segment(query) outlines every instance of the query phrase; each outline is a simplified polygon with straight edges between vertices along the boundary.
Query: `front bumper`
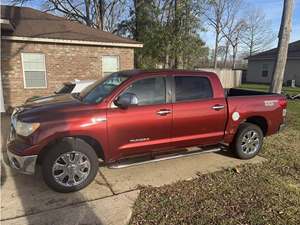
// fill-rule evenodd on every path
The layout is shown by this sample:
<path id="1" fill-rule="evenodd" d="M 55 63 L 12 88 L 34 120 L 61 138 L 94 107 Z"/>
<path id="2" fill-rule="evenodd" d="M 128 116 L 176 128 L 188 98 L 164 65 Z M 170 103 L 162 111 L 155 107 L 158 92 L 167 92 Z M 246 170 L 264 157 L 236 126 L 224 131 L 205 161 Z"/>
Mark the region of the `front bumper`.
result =
<path id="1" fill-rule="evenodd" d="M 30 175 L 35 173 L 35 169 L 38 155 L 24 156 L 19 156 L 9 151 L 7 151 L 10 167 L 11 167 L 17 170 L 21 173 Z"/>
<path id="2" fill-rule="evenodd" d="M 15 108 L 15 109 L 11 116 L 11 128 L 9 136 L 6 144 L 8 160 L 6 160 L 6 163 L 11 167 L 24 174 L 34 174 L 38 156 L 37 154 L 34 154 L 36 149 L 39 146 L 31 146 L 29 145 L 17 138 L 17 135 L 15 130 L 17 118 L 17 113 L 23 109 L 21 108 Z M 27 152 L 26 156 L 22 154 L 26 151 L 28 151 Z"/>

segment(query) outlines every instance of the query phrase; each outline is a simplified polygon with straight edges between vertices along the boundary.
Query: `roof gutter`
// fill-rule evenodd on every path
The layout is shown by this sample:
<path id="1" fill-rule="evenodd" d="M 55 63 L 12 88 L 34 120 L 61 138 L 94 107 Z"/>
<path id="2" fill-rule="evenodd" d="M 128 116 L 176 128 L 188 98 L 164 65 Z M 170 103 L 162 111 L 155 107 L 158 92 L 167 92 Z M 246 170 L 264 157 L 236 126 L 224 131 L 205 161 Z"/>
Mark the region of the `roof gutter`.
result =
<path id="1" fill-rule="evenodd" d="M 6 40 L 16 41 L 33 42 L 50 43 L 65 44 L 84 45 L 99 46 L 118 47 L 137 48 L 142 48 L 143 44 L 120 43 L 110 42 L 103 42 L 89 41 L 71 40 L 61 39 L 41 38 L 26 37 L 12 36 L 2 36 L 1 39 Z"/>

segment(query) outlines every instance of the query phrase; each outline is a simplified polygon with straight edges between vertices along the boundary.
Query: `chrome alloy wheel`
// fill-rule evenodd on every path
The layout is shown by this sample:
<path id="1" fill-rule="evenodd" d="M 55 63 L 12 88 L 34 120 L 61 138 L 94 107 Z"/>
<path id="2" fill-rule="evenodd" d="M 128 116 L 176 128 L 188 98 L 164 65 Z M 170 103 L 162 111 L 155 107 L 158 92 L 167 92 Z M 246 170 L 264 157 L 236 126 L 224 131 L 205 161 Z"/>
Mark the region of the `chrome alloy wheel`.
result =
<path id="1" fill-rule="evenodd" d="M 75 186 L 80 184 L 86 180 L 90 172 L 91 168 L 91 164 L 89 159 L 84 153 L 76 151 L 71 151 L 60 155 L 56 160 L 53 165 L 52 170 L 52 174 L 56 182 L 63 186 L 68 187 L 70 187 Z"/>
<path id="2" fill-rule="evenodd" d="M 259 135 L 256 131 L 252 130 L 251 130 L 247 132 L 243 135 L 241 146 L 243 152 L 247 154 L 252 154 L 256 152 L 259 148 L 260 144 L 260 140 Z"/>

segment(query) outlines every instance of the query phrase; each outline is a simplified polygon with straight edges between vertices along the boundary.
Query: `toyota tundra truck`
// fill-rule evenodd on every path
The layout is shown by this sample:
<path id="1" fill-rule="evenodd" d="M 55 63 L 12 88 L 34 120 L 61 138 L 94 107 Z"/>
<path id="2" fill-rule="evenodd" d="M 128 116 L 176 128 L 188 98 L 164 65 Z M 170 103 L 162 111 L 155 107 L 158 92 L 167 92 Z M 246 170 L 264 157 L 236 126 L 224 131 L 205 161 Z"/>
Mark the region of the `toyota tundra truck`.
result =
<path id="1" fill-rule="evenodd" d="M 99 162 L 102 161 L 101 165 L 117 165 L 138 158 L 152 160 L 177 153 L 183 155 L 182 150 L 197 146 L 200 150 L 212 148 L 211 146 L 227 146 L 239 159 L 249 159 L 258 154 L 262 147 L 264 137 L 274 134 L 281 130 L 285 124 L 287 101 L 285 97 L 281 95 L 240 89 L 223 89 L 219 79 L 215 73 L 202 71 L 164 70 L 145 71 L 141 70 L 131 70 L 114 73 L 102 80 L 96 82 L 79 93 L 54 96 L 44 102 L 32 102 L 16 108 L 11 116 L 11 129 L 9 139 L 7 143 L 7 152 L 10 165 L 22 173 L 32 174 L 39 168 L 47 185 L 58 192 L 73 192 L 83 188 L 93 181 L 99 168 Z"/>

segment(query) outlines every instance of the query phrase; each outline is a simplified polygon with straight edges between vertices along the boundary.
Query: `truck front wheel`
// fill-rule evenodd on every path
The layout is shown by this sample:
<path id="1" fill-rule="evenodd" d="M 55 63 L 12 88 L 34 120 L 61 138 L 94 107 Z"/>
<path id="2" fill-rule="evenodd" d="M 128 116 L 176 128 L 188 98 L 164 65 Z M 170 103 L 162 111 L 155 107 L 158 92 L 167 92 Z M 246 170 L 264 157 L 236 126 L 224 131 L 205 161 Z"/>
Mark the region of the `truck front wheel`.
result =
<path id="1" fill-rule="evenodd" d="M 241 124 L 239 128 L 235 137 L 233 145 L 233 149 L 238 158 L 243 159 L 248 159 L 252 158 L 258 154 L 261 149 L 263 142 L 263 140 L 264 136 L 262 131 L 261 128 L 254 124 L 245 122 L 246 123 Z"/>
<path id="2" fill-rule="evenodd" d="M 77 191 L 85 187 L 91 183 L 95 177 L 97 173 L 99 165 L 98 159 L 97 155 L 91 146 L 84 141 L 80 139 L 76 138 L 65 138 L 57 144 L 47 151 L 42 163 L 42 172 L 45 182 L 49 187 L 58 192 L 72 192 Z"/>

